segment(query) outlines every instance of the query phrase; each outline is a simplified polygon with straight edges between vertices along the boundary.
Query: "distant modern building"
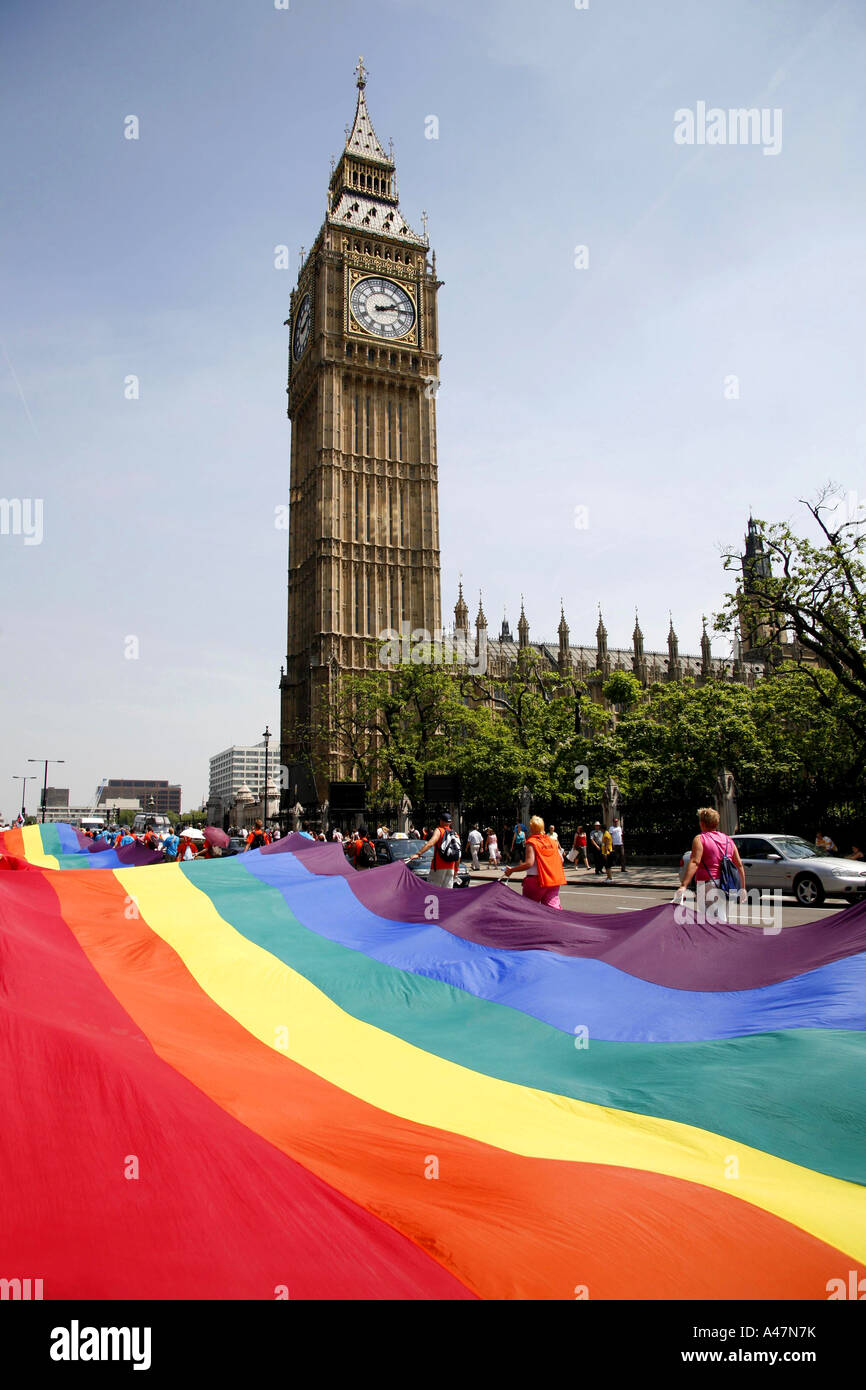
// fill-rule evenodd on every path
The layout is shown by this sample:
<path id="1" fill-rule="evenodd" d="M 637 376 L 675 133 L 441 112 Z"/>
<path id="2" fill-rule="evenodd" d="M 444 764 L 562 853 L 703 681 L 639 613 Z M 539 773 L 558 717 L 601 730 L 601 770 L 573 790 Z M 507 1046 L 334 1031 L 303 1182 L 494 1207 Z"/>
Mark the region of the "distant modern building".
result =
<path id="1" fill-rule="evenodd" d="M 83 818 L 93 815 L 93 809 L 91 805 L 84 806 L 68 805 L 60 806 L 46 806 L 44 818 L 45 823 L 57 823 L 62 822 L 78 826 Z M 41 823 L 43 817 L 41 803 L 36 810 L 28 813 Z M 102 809 L 96 814 L 105 814 Z"/>
<path id="2" fill-rule="evenodd" d="M 137 800 L 142 810 L 165 814 L 172 813 L 181 814 L 181 785 L 171 784 L 166 780 L 138 779 L 117 779 L 111 778 L 105 782 L 100 791 L 98 805 L 103 806 L 106 802 L 121 800 Z"/>
<path id="3" fill-rule="evenodd" d="M 255 745 L 235 745 L 210 758 L 210 771 L 208 804 L 218 801 L 227 806 L 232 803 L 241 787 L 246 786 L 259 794 L 264 780 L 265 770 L 265 745 L 263 741 Z M 269 773 L 278 761 L 274 747 L 269 756 Z"/>
<path id="4" fill-rule="evenodd" d="M 44 801 L 46 809 L 55 808 L 69 808 L 69 797 L 70 793 L 68 788 L 49 787 L 45 788 Z M 42 804 L 43 799 L 40 795 L 40 808 Z"/>

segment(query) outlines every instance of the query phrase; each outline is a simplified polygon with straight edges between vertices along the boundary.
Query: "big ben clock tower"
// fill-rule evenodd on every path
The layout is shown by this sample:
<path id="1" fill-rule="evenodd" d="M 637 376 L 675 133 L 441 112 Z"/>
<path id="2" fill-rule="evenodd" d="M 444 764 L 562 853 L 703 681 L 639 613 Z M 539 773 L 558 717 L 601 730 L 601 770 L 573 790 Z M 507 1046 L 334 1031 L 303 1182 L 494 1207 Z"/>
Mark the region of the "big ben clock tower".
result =
<path id="1" fill-rule="evenodd" d="M 348 776 L 330 729 L 328 710 L 342 673 L 359 673 L 375 664 L 370 646 L 385 629 L 399 629 L 402 623 L 434 633 L 441 627 L 435 402 L 439 364 L 435 261 L 428 263 L 429 242 L 409 226 L 399 210 L 394 161 L 377 140 L 365 103 L 366 73 L 362 59 L 356 69 L 358 94 L 353 126 L 329 183 L 326 218 L 300 271 L 291 299 L 288 391 L 291 444 L 286 670 L 281 680 L 281 759 L 289 774 L 283 805 L 326 799 L 328 779 Z"/>

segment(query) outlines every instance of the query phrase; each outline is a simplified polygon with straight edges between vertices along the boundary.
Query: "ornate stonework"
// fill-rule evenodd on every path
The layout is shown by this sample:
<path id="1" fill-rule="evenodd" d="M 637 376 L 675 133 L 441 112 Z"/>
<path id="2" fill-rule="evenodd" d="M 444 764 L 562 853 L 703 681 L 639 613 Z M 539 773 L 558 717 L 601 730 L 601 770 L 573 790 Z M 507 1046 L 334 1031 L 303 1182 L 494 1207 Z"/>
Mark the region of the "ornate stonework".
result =
<path id="1" fill-rule="evenodd" d="M 328 704 L 342 673 L 368 670 L 370 640 L 404 623 L 436 633 L 441 624 L 435 403 L 439 369 L 435 257 L 428 261 L 429 241 L 411 228 L 399 210 L 394 163 L 375 136 L 365 102 L 366 70 L 359 64 L 356 119 L 330 180 L 326 218 L 301 268 L 290 304 L 288 414 L 292 422 L 286 668 L 281 680 L 281 760 L 289 769 L 288 801 L 327 798 L 327 779 L 346 776 L 326 727 Z M 309 729 L 325 729 L 317 747 L 310 747 Z M 309 785 L 311 753 L 318 768 L 317 786 Z"/>

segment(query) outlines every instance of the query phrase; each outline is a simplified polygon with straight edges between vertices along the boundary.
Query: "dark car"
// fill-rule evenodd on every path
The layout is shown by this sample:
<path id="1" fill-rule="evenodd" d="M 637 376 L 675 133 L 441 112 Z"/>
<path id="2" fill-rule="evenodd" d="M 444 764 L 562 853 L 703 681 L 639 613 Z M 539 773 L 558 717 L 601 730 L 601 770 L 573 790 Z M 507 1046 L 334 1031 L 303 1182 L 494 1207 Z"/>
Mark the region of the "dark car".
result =
<path id="1" fill-rule="evenodd" d="M 243 838 L 238 836 L 231 836 L 229 842 L 229 846 L 223 850 L 223 856 L 232 856 L 243 852 L 245 846 L 245 842 Z"/>
<path id="2" fill-rule="evenodd" d="M 405 861 L 422 849 L 425 842 L 418 838 L 407 838 L 389 837 L 375 840 L 375 844 L 378 864 L 384 864 Z M 432 848 L 408 865 L 409 869 L 420 877 L 426 879 L 429 875 L 432 863 L 433 852 Z M 469 873 L 459 864 L 455 879 L 455 887 L 468 887 L 470 883 Z"/>

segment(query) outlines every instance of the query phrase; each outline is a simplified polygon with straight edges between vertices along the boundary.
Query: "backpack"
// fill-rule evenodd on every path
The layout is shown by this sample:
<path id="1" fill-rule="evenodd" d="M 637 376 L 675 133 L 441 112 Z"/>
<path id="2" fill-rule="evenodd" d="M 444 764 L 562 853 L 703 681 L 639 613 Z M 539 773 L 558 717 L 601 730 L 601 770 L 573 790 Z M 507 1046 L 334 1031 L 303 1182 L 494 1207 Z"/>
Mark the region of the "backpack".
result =
<path id="1" fill-rule="evenodd" d="M 459 863 L 461 852 L 461 842 L 459 836 L 451 829 L 446 829 L 443 833 L 437 846 L 438 857 L 447 863 Z"/>
<path id="2" fill-rule="evenodd" d="M 368 839 L 363 839 L 360 844 L 357 856 L 356 865 L 359 868 L 366 868 L 375 867 L 378 861 L 374 844 Z"/>
<path id="3" fill-rule="evenodd" d="M 728 895 L 740 891 L 740 877 L 732 858 L 727 852 L 727 845 L 726 851 L 722 856 L 719 863 L 718 879 L 711 879 L 724 894 Z M 728 843 L 732 843 L 727 836 Z"/>
<path id="4" fill-rule="evenodd" d="M 254 832 L 250 847 L 252 849 L 258 849 L 263 847 L 267 842 L 266 838 L 263 832 L 257 831 L 259 832 Z"/>
<path id="5" fill-rule="evenodd" d="M 719 887 L 724 894 L 731 894 L 739 891 L 741 885 L 739 876 L 731 856 L 726 853 L 722 856 L 719 866 Z"/>

